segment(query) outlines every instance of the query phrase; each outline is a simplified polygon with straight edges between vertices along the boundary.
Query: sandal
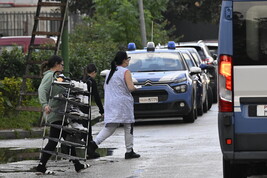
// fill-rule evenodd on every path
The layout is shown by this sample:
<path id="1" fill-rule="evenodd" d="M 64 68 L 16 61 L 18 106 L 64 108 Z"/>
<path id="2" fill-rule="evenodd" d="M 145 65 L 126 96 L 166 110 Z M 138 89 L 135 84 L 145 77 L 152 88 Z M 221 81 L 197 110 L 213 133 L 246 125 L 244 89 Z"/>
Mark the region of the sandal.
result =
<path id="1" fill-rule="evenodd" d="M 74 165 L 75 167 L 76 172 L 78 173 L 85 169 L 89 168 L 91 165 L 89 164 L 84 163 L 84 164 L 79 163 Z"/>

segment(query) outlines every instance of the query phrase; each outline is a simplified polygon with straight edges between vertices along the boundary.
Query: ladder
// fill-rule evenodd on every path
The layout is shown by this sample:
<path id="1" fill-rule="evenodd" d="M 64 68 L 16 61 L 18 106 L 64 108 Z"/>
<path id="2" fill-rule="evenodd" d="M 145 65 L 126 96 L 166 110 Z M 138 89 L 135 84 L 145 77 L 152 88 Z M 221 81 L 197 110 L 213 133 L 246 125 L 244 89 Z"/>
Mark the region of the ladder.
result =
<path id="1" fill-rule="evenodd" d="M 33 75 L 30 73 L 30 69 L 35 65 L 40 65 L 45 61 L 40 61 L 32 60 L 32 54 L 36 49 L 39 50 L 49 50 L 53 52 L 56 56 L 58 53 L 60 44 L 61 36 L 63 32 L 64 27 L 67 16 L 68 4 L 68 0 L 60 0 L 53 2 L 43 2 L 43 0 L 38 0 L 38 1 L 35 18 L 34 17 L 34 22 L 31 39 L 28 50 L 28 53 L 26 59 L 26 65 L 25 74 L 22 78 L 22 82 L 20 90 L 20 96 L 18 106 L 15 108 L 19 111 L 29 111 L 42 112 L 42 111 L 41 107 L 27 106 L 23 106 L 23 100 L 24 100 L 26 96 L 36 96 L 38 95 L 37 91 L 35 92 L 27 92 L 26 85 L 27 78 L 28 79 L 40 79 L 42 78 L 42 74 L 37 75 Z M 39 35 L 52 36 L 56 37 L 56 40 L 55 45 L 51 46 L 44 46 L 36 45 L 35 42 L 35 37 Z M 43 31 L 39 30 L 38 26 L 40 21 L 53 22 L 58 22 L 59 24 L 59 28 L 55 31 Z M 60 12 L 55 14 L 55 17 L 47 16 L 42 16 L 42 8 L 44 7 L 59 8 Z"/>

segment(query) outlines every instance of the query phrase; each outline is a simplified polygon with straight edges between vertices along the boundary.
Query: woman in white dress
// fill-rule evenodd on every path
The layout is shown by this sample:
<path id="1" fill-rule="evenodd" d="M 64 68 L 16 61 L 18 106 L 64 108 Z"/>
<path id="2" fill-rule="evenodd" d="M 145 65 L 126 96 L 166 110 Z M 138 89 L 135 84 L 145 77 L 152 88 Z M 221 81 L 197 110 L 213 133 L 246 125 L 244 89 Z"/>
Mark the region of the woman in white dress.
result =
<path id="1" fill-rule="evenodd" d="M 90 142 L 89 149 L 94 152 L 98 147 L 98 145 L 104 141 L 107 138 L 113 134 L 120 124 L 124 124 L 125 141 L 126 151 L 125 155 L 125 159 L 138 158 L 141 156 L 133 151 L 133 123 L 135 122 L 134 115 L 134 110 L 133 106 L 134 102 L 131 92 L 136 89 L 132 81 L 131 73 L 126 67 L 129 65 L 130 57 L 128 57 L 126 52 L 122 51 L 118 51 L 114 59 L 111 63 L 111 70 L 106 77 L 104 86 L 105 94 L 104 108 L 105 112 L 104 117 L 105 126 L 99 133 L 94 140 Z"/>

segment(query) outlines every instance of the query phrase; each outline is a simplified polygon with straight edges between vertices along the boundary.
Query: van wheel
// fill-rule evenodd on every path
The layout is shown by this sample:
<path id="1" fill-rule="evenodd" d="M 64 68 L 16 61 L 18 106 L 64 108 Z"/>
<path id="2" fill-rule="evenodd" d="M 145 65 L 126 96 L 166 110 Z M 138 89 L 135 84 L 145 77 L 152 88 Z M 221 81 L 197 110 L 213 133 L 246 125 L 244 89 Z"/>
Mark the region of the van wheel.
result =
<path id="1" fill-rule="evenodd" d="M 213 95 L 212 88 L 210 87 L 208 87 L 208 109 L 209 111 L 213 103 Z"/>
<path id="2" fill-rule="evenodd" d="M 231 163 L 231 161 L 229 160 L 225 160 L 227 159 L 223 158 L 223 177 L 226 178 L 247 178 L 246 173 L 246 167 L 243 165 L 235 163 Z"/>

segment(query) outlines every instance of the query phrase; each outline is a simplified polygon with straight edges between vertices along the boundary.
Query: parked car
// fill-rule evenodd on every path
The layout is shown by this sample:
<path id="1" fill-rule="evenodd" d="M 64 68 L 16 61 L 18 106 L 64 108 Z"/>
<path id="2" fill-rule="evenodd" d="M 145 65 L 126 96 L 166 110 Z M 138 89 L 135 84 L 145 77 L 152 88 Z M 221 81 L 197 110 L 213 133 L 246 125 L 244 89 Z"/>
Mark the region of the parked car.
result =
<path id="1" fill-rule="evenodd" d="M 196 49 L 203 62 L 204 62 L 207 64 L 215 66 L 217 65 L 217 63 L 212 56 L 208 48 L 205 43 L 201 40 L 197 42 L 184 42 L 176 43 L 176 48 L 185 47 L 191 47 Z M 217 71 L 216 67 L 212 68 L 208 68 L 207 71 L 208 71 L 207 74 L 209 75 L 210 81 L 210 85 L 212 89 L 213 95 L 213 103 L 217 103 L 217 95 L 218 97 L 217 90 Z"/>
<path id="2" fill-rule="evenodd" d="M 128 68 L 132 73 L 134 84 L 143 87 L 132 93 L 134 98 L 135 106 L 134 105 L 136 119 L 145 118 L 160 118 L 164 116 L 168 116 L 183 117 L 184 122 L 193 122 L 197 117 L 197 74 L 201 73 L 201 69 L 198 67 L 189 68 L 186 63 L 181 51 L 175 49 L 175 45 L 169 47 L 169 49 L 155 49 L 154 43 L 148 43 L 147 49 L 137 50 L 133 48 L 131 44 L 129 44 L 129 51 L 127 51 L 128 55 L 132 57 Z"/>
<path id="3" fill-rule="evenodd" d="M 31 40 L 31 36 L 10 36 L 6 37 L 0 37 L 0 55 L 4 49 L 5 50 L 10 51 L 16 47 L 22 50 L 22 52 L 26 54 L 28 51 L 29 45 Z M 36 36 L 35 39 L 35 43 L 33 44 L 40 45 L 55 45 L 55 41 L 53 38 L 49 38 L 44 36 Z"/>
<path id="4" fill-rule="evenodd" d="M 208 48 L 204 42 L 205 41 L 200 40 L 195 42 L 194 41 L 190 42 L 182 42 L 176 43 L 176 46 L 177 48 L 182 47 L 191 47 L 196 49 L 202 60 L 203 61 L 208 64 L 213 64 L 214 59 Z"/>
<path id="5" fill-rule="evenodd" d="M 203 113 L 208 111 L 208 93 L 207 95 L 209 85 L 209 81 L 207 75 L 202 71 L 198 74 L 194 75 L 195 78 L 196 76 L 197 86 L 197 108 L 198 114 L 199 116 L 203 115 Z M 189 69 L 193 67 L 199 67 L 193 58 L 190 52 L 189 53 L 189 49 L 183 48 L 185 49 L 180 49 L 179 47 L 178 52 L 179 50 L 186 63 Z"/>
<path id="6" fill-rule="evenodd" d="M 194 61 L 196 66 L 200 67 L 202 70 L 201 74 L 199 75 L 203 84 L 205 85 L 207 91 L 207 95 L 208 95 L 206 99 L 208 100 L 208 111 L 211 107 L 213 102 L 213 94 L 212 89 L 210 85 L 210 80 L 208 70 L 213 69 L 214 69 L 214 67 L 213 65 L 205 64 L 201 59 L 198 53 L 195 48 L 191 48 L 187 47 L 188 48 L 179 48 L 179 50 L 187 50 Z M 205 113 L 205 110 L 204 111 Z"/>
<path id="7" fill-rule="evenodd" d="M 204 42 L 208 48 L 210 52 L 214 59 L 215 60 L 217 60 L 218 52 L 218 41 L 216 40 L 204 40 Z"/>

